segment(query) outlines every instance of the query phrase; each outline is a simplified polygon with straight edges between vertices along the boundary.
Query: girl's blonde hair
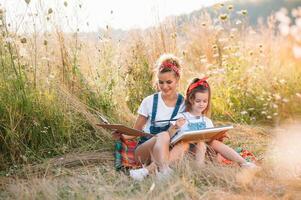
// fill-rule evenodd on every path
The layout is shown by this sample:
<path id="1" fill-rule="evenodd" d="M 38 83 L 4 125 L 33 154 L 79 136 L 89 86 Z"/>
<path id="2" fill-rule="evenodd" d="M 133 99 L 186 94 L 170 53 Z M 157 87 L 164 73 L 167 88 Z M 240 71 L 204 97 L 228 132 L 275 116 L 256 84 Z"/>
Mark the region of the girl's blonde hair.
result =
<path id="1" fill-rule="evenodd" d="M 192 82 L 190 84 L 187 90 L 185 101 L 186 111 L 189 112 L 191 111 L 192 107 L 191 100 L 192 102 L 195 98 L 195 94 L 198 92 L 199 92 L 203 93 L 208 92 L 208 104 L 205 110 L 204 110 L 202 114 L 207 115 L 205 116 L 210 117 L 211 113 L 211 90 L 209 85 L 207 81 L 206 80 L 202 81 L 205 83 L 197 86 L 190 90 L 191 86 L 196 83 L 202 80 L 198 78 L 194 78 Z"/>
<path id="2" fill-rule="evenodd" d="M 174 72 L 175 75 L 178 79 L 180 76 L 181 65 L 180 61 L 175 55 L 171 54 L 162 54 L 157 61 L 155 66 L 157 74 L 168 72 Z"/>

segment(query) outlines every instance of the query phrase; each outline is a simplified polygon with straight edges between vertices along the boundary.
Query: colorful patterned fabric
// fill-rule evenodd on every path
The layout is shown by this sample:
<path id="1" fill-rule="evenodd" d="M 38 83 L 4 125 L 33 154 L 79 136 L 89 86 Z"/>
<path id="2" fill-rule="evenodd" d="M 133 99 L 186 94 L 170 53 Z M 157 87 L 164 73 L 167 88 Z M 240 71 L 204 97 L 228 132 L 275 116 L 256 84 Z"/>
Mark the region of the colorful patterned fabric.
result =
<path id="1" fill-rule="evenodd" d="M 135 161 L 134 153 L 137 142 L 134 140 L 127 140 L 121 139 L 115 142 L 115 169 L 118 170 L 129 168 L 136 168 L 141 166 Z"/>

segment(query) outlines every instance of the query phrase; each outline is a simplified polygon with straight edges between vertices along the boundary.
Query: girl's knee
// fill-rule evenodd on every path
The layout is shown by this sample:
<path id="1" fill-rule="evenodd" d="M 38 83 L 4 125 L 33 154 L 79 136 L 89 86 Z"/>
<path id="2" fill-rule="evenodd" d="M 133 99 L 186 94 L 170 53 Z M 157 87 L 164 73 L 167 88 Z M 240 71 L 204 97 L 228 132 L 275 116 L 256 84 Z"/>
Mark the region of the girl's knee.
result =
<path id="1" fill-rule="evenodd" d="M 213 147 L 215 146 L 219 146 L 221 143 L 221 142 L 217 140 L 214 140 L 210 142 L 209 145 Z"/>
<path id="2" fill-rule="evenodd" d="M 206 144 L 203 142 L 198 142 L 196 145 L 196 146 L 198 149 L 202 149 L 202 150 L 206 149 Z"/>
<path id="3" fill-rule="evenodd" d="M 187 151 L 189 148 L 189 143 L 185 142 L 181 142 L 180 144 L 183 149 L 183 150 Z"/>

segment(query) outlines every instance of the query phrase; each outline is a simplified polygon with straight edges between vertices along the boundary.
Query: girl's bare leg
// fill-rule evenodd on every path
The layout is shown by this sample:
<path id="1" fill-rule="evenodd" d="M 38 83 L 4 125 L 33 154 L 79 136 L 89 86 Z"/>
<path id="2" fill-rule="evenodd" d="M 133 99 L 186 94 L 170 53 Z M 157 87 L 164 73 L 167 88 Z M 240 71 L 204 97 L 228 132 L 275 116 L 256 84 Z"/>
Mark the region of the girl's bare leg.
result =
<path id="1" fill-rule="evenodd" d="M 174 146 L 170 152 L 169 157 L 169 163 L 172 163 L 179 160 L 183 159 L 184 155 L 189 149 L 189 143 L 185 142 L 180 142 L 178 143 Z"/>
<path id="2" fill-rule="evenodd" d="M 206 150 L 206 146 L 205 142 L 200 141 L 200 143 L 199 141 L 196 145 L 196 150 L 195 155 L 196 161 L 198 165 L 198 166 L 202 166 L 204 165 Z"/>
<path id="3" fill-rule="evenodd" d="M 218 153 L 219 153 L 224 157 L 232 161 L 236 162 L 240 165 L 247 162 L 246 161 L 246 160 L 240 156 L 237 152 L 228 146 L 221 142 L 217 140 L 213 140 L 209 145 Z"/>

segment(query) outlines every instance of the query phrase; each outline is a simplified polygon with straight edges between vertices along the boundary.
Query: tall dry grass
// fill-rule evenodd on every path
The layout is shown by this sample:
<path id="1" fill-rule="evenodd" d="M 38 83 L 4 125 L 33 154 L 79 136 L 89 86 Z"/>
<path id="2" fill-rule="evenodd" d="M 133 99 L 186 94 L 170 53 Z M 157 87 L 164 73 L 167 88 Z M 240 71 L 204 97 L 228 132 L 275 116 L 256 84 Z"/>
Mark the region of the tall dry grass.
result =
<path id="1" fill-rule="evenodd" d="M 177 19 L 172 18 L 155 27 L 143 30 L 132 30 L 124 34 L 122 38 L 117 38 L 110 26 L 98 33 L 81 33 L 78 29 L 79 23 L 68 33 L 63 33 L 59 21 L 65 18 L 62 10 L 69 5 L 62 3 L 56 8 L 49 8 L 40 1 L 36 9 L 28 9 L 17 27 L 9 26 L 6 22 L 5 6 L 0 8 L 0 65 L 2 72 L 0 78 L 0 124 L 1 174 L 9 176 L 1 193 L 2 197 L 27 199 L 36 198 L 115 198 L 136 198 L 143 193 L 146 198 L 168 199 L 173 198 L 193 199 L 206 198 L 246 198 L 251 194 L 256 194 L 255 198 L 292 198 L 299 194 L 300 185 L 298 177 L 281 181 L 270 171 L 272 167 L 267 162 L 259 172 L 243 175 L 236 177 L 241 172 L 237 169 L 209 166 L 199 170 L 185 163 L 177 167 L 174 179 L 163 183 L 157 183 L 154 176 L 141 184 L 134 183 L 127 177 L 114 171 L 109 167 L 101 166 L 76 170 L 53 167 L 54 176 L 19 181 L 17 174 L 21 171 L 22 165 L 42 163 L 48 158 L 72 152 L 79 152 L 101 148 L 112 149 L 114 144 L 108 133 L 94 126 L 103 116 L 110 121 L 132 125 L 139 104 L 144 97 L 156 91 L 153 67 L 156 60 L 162 53 L 174 53 L 182 60 L 183 68 L 179 90 L 184 93 L 189 81 L 194 77 L 208 76 L 213 90 L 213 120 L 241 124 L 251 124 L 255 126 L 274 126 L 293 119 L 300 114 L 301 88 L 300 58 L 295 49 L 300 43 L 296 33 L 300 32 L 299 24 L 286 24 L 279 18 L 272 16 L 266 25 L 248 26 L 246 10 L 240 11 L 241 15 L 236 18 L 231 17 L 235 9 L 221 10 L 216 8 L 214 17 L 206 13 L 180 26 Z M 265 157 L 264 152 L 268 145 L 265 138 L 268 134 L 256 134 L 256 140 L 248 140 L 245 136 L 235 137 L 228 144 L 234 147 L 246 145 L 260 158 Z M 240 128 L 241 134 L 251 136 L 253 128 L 245 130 Z M 278 28 L 279 24 L 291 31 L 291 35 Z M 77 19 L 72 16 L 66 16 L 71 21 Z M 294 14 L 295 19 L 300 19 L 300 14 Z M 81 6 L 74 9 L 80 13 Z M 33 4 L 34 2 L 27 1 L 23 3 Z M 16 176 L 17 180 L 9 179 Z M 300 9 L 293 12 L 300 13 Z"/>

